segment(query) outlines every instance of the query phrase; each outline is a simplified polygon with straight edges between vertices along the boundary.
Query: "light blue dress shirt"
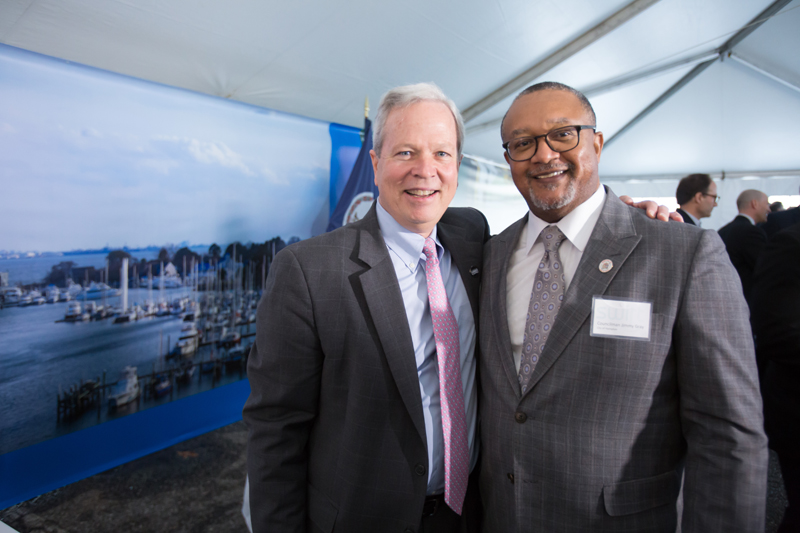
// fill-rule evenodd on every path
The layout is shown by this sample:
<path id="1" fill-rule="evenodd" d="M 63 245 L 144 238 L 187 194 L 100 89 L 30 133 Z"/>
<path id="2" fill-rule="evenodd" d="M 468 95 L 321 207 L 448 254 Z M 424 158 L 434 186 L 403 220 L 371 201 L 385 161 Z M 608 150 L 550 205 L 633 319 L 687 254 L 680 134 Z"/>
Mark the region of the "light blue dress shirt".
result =
<path id="1" fill-rule="evenodd" d="M 377 209 L 378 222 L 396 272 L 405 307 L 416 360 L 426 433 L 429 468 L 427 494 L 440 494 L 444 492 L 444 443 L 441 416 L 439 379 L 434 334 L 428 298 L 425 268 L 426 261 L 423 251 L 425 238 L 402 227 L 378 202 Z M 476 434 L 477 418 L 477 396 L 475 388 L 476 361 L 475 356 L 476 334 L 474 318 L 466 290 L 458 270 L 449 253 L 438 241 L 436 227 L 430 235 L 436 243 L 443 283 L 452 309 L 459 327 L 460 359 L 468 441 L 470 453 L 470 472 L 474 468 L 479 452 Z"/>

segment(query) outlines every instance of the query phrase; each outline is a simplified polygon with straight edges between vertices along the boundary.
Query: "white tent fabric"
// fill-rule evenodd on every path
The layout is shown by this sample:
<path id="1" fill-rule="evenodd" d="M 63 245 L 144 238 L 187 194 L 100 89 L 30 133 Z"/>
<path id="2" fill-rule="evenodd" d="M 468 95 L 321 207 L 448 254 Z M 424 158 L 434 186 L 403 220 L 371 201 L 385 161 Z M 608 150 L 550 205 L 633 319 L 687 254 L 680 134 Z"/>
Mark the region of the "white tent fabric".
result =
<path id="1" fill-rule="evenodd" d="M 309 0 L 294 2 L 247 0 L 199 3 L 188 0 L 6 0 L 0 3 L 0 43 L 159 83 L 332 122 L 361 126 L 364 95 L 374 103 L 392 85 L 434 80 L 464 111 L 549 57 L 556 57 L 549 68 L 522 83 L 555 79 L 587 91 L 597 111 L 599 127 L 609 139 L 721 45 L 750 23 L 755 30 L 723 56 L 605 148 L 600 166 L 603 181 L 626 179 L 652 180 L 665 174 L 678 175 L 694 172 L 785 175 L 781 180 L 763 179 L 757 183 L 769 194 L 781 194 L 792 178 L 795 195 L 800 174 L 800 91 L 800 0 L 612 0 L 604 1 L 515 0 L 448 2 L 441 0 L 411 0 L 401 3 L 358 0 L 340 3 Z M 517 90 L 493 100 L 484 111 L 469 115 L 465 152 L 504 165 L 498 124 Z M 618 12 L 639 12 L 605 35 L 599 25 Z M 635 81 L 603 88 L 607 83 L 649 73 Z M 781 7 L 764 21 L 757 17 L 771 6 Z M 648 190 L 636 196 L 669 196 L 654 193 Z M 581 49 L 573 53 L 564 52 L 571 44 Z"/>

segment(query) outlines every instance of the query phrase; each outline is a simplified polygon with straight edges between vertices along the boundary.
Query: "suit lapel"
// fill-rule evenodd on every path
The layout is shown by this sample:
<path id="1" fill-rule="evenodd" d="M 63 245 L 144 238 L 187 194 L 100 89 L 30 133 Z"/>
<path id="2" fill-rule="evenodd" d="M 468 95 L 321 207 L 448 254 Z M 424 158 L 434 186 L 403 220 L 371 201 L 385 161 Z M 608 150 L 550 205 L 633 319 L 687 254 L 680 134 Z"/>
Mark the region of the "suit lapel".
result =
<path id="1" fill-rule="evenodd" d="M 385 354 L 387 362 L 402 399 L 423 442 L 427 442 L 414 350 L 405 309 L 395 270 L 379 228 L 374 204 L 368 214 L 359 222 L 355 223 L 359 231 L 356 249 L 358 259 L 369 267 L 358 275 L 369 314 Z"/>
<path id="2" fill-rule="evenodd" d="M 530 380 L 529 393 L 560 356 L 590 314 L 593 296 L 604 294 L 609 285 L 642 238 L 636 234 L 629 209 L 610 190 L 606 189 L 607 195 L 602 211 L 566 294 L 565 299 L 544 350 Z M 608 258 L 613 262 L 613 267 L 608 273 L 599 272 L 599 263 Z"/>
<path id="3" fill-rule="evenodd" d="M 482 252 L 483 244 L 480 240 L 470 241 L 466 240 L 464 228 L 445 222 L 440 222 L 437 226 L 437 234 L 443 245 L 450 253 L 452 258 L 458 269 L 468 295 L 476 326 L 478 322 L 478 304 L 482 263 Z"/>
<path id="4" fill-rule="evenodd" d="M 518 379 L 518 373 L 515 367 L 508 324 L 507 307 L 507 295 L 506 282 L 509 262 L 515 246 L 527 221 L 526 215 L 495 238 L 494 248 L 489 259 L 489 273 L 490 286 L 488 286 L 489 307 L 492 311 L 492 321 L 494 328 L 494 338 L 500 342 L 499 351 L 504 370 L 511 386 L 519 399 L 521 392 Z"/>

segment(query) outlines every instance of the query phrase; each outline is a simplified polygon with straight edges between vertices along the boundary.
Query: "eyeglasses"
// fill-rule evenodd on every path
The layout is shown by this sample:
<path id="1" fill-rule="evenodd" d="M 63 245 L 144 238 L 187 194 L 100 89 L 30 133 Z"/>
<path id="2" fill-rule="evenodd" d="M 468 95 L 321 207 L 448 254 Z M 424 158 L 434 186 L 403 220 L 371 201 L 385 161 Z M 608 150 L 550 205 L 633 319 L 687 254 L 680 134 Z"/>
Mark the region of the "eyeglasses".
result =
<path id="1" fill-rule="evenodd" d="M 714 201 L 718 203 L 721 199 L 721 196 L 713 195 L 703 192 L 702 195 L 707 196 L 714 198 Z"/>
<path id="2" fill-rule="evenodd" d="M 588 125 L 575 125 L 557 129 L 542 135 L 530 137 L 521 137 L 508 141 L 502 145 L 511 160 L 518 162 L 528 161 L 536 154 L 538 147 L 538 140 L 543 138 L 551 150 L 561 153 L 569 151 L 577 147 L 580 141 L 580 131 L 584 129 L 590 129 L 596 133 L 596 126 Z"/>

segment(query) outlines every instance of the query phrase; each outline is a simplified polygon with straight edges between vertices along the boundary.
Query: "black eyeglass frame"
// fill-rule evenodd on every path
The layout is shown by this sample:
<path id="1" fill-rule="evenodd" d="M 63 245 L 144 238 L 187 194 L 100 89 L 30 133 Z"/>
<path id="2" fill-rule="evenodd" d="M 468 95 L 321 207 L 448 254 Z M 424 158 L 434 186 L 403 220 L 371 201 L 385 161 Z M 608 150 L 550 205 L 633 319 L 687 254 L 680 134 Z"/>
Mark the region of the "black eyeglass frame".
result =
<path id="1" fill-rule="evenodd" d="M 704 196 L 708 196 L 714 198 L 714 200 L 717 204 L 721 199 L 721 196 L 717 195 L 712 195 L 708 193 L 704 192 L 702 193 L 700 193 Z"/>
<path id="2" fill-rule="evenodd" d="M 571 125 L 568 126 L 557 128 L 547 133 L 538 136 L 530 137 L 525 136 L 512 139 L 502 144 L 502 146 L 510 160 L 517 162 L 523 162 L 528 161 L 538 153 L 539 139 L 544 138 L 545 141 L 550 149 L 558 153 L 564 153 L 575 149 L 580 143 L 580 131 L 586 129 L 592 129 L 595 134 L 596 132 L 596 125 Z M 575 146 L 566 150 L 558 150 L 551 145 L 547 138 L 551 133 L 571 128 L 575 128 L 578 138 Z M 511 142 L 523 138 L 530 138 L 535 144 L 534 150 L 530 157 L 520 160 L 514 159 L 509 152 L 508 147 Z"/>

